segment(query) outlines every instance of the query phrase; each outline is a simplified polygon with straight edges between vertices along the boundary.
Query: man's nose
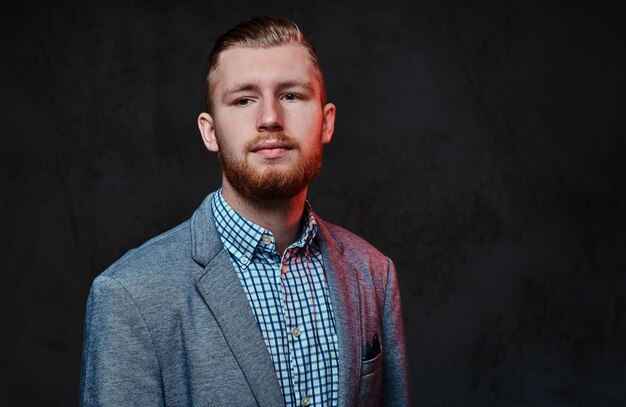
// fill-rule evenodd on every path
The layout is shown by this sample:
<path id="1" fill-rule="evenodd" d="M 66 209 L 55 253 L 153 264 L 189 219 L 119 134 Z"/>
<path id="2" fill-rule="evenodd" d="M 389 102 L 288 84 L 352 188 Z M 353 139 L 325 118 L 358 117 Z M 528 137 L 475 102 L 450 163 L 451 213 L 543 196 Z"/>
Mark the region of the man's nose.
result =
<path id="1" fill-rule="evenodd" d="M 279 131 L 283 129 L 283 122 L 281 108 L 279 102 L 273 99 L 262 102 L 261 110 L 257 125 L 257 129 L 259 132 L 266 131 Z"/>

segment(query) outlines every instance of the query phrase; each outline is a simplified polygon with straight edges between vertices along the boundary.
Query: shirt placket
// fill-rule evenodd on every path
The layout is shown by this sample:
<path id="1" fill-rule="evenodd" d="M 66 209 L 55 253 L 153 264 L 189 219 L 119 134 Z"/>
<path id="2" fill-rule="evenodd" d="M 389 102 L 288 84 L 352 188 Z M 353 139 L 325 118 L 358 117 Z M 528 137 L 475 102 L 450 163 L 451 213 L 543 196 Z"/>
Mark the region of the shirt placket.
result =
<path id="1" fill-rule="evenodd" d="M 296 289 L 298 276 L 295 275 L 296 267 L 292 267 L 292 262 L 296 260 L 298 248 L 292 248 L 287 250 L 282 260 L 281 267 L 281 279 L 284 295 L 284 305 L 286 326 L 288 330 L 285 334 L 287 335 L 289 348 L 289 360 L 293 392 L 292 404 L 298 406 L 302 405 L 307 406 L 311 403 L 310 396 L 307 392 L 306 362 L 304 359 L 304 348 L 300 342 L 304 339 L 307 334 L 304 324 L 304 320 L 298 310 L 297 303 L 307 296 L 305 293 L 300 292 Z"/>

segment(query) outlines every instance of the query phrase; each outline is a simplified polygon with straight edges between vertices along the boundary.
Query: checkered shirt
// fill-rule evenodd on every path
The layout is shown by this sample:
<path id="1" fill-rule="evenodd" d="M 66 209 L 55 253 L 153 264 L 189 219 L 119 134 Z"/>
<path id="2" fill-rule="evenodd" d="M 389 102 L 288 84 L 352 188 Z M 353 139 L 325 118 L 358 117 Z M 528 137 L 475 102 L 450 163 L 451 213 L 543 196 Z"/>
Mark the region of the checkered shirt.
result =
<path id="1" fill-rule="evenodd" d="M 254 314 L 272 360 L 287 406 L 336 406 L 338 402 L 338 380 L 337 341 L 334 318 L 326 280 L 323 261 L 316 237 L 318 226 L 312 211 L 307 203 L 305 211 L 302 233 L 299 239 L 288 247 L 282 255 L 275 251 L 275 238 L 271 232 L 245 219 L 231 208 L 224 199 L 220 188 L 214 196 L 212 208 L 218 233 L 229 254 Z"/>

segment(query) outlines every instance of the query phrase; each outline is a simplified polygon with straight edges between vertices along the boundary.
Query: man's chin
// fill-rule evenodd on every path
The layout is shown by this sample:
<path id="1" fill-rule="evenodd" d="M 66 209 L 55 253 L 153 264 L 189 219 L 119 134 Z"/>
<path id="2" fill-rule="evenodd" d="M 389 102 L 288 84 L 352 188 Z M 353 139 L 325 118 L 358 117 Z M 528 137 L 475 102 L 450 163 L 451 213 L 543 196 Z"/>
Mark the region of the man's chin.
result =
<path id="1" fill-rule="evenodd" d="M 268 179 L 288 177 L 298 170 L 296 165 L 287 161 L 281 161 L 274 160 L 267 162 L 248 162 L 247 168 L 247 172 L 253 173 L 255 177 Z"/>
<path id="2" fill-rule="evenodd" d="M 302 172 L 287 168 L 270 168 L 266 167 L 258 170 L 251 166 L 246 166 L 245 170 L 234 171 L 224 170 L 226 178 L 231 186 L 243 197 L 252 201 L 282 200 L 292 198 L 302 191 L 306 186 L 306 181 L 303 176 Z"/>
<path id="3" fill-rule="evenodd" d="M 299 163 L 292 154 L 288 154 L 279 158 L 273 159 L 268 159 L 254 154 L 247 158 L 245 166 L 247 172 L 251 172 L 256 174 L 256 176 L 263 177 L 273 177 L 273 174 L 278 174 L 276 176 L 282 177 L 289 176 L 289 174 L 299 171 Z"/>

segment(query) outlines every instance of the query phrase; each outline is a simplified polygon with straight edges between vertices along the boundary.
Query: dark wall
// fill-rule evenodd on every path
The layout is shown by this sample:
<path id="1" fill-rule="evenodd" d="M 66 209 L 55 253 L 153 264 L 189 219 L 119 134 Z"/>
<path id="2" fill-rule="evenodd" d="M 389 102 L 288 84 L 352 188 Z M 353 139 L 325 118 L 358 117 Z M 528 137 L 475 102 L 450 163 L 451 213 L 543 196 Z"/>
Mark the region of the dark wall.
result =
<path id="1" fill-rule="evenodd" d="M 402 291 L 414 396 L 419 406 L 616 405 L 626 400 L 626 304 L 624 202 L 625 167 L 624 6 L 546 5 L 541 1 L 462 5 L 448 0 L 426 4 L 327 1 L 306 3 L 202 1 L 180 6 L 175 2 L 109 4 L 54 3 L 41 7 L 26 3 L 2 10 L 0 79 L 1 159 L 2 314 L 0 400 L 1 405 L 74 405 L 77 400 L 84 305 L 92 279 L 126 251 L 187 218 L 206 194 L 218 187 L 220 176 L 216 158 L 204 149 L 194 121 L 202 109 L 204 64 L 214 37 L 236 23 L 258 14 L 290 16 L 313 38 L 325 67 L 330 97 L 339 109 L 335 137 L 325 152 L 325 165 L 309 196 L 319 215 L 363 235 L 396 261 Z"/>

